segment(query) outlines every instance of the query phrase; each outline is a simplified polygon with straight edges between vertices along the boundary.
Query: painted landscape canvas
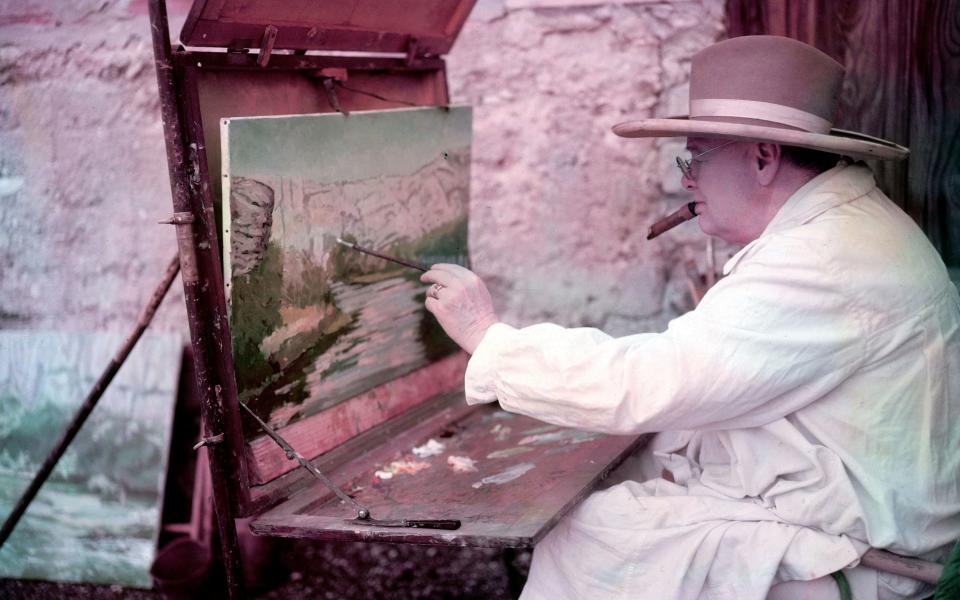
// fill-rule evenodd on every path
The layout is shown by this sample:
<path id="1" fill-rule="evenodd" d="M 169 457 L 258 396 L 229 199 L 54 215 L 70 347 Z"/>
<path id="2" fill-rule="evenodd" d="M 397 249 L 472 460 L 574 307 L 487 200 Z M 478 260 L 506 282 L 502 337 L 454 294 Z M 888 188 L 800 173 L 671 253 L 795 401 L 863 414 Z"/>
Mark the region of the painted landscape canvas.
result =
<path id="1" fill-rule="evenodd" d="M 0 551 L 0 577 L 112 584 L 145 588 L 151 587 L 149 568 L 155 556 L 161 517 L 161 506 L 182 352 L 181 336 L 149 334 L 143 336 Z M 124 334 L 0 331 L 0 474 L 0 518 L 5 519 L 59 439 L 80 404 L 124 340 Z"/>
<path id="2" fill-rule="evenodd" d="M 338 237 L 371 249 L 426 265 L 444 261 L 466 265 L 471 127 L 470 107 L 430 107 L 337 114 L 241 118 L 222 120 L 224 264 L 238 396 L 271 425 L 279 428 L 421 367 L 456 350 L 423 305 L 426 288 L 418 279 L 421 272 L 356 252 L 337 243 Z M 257 437 L 261 432 L 247 431 L 247 438 Z"/>

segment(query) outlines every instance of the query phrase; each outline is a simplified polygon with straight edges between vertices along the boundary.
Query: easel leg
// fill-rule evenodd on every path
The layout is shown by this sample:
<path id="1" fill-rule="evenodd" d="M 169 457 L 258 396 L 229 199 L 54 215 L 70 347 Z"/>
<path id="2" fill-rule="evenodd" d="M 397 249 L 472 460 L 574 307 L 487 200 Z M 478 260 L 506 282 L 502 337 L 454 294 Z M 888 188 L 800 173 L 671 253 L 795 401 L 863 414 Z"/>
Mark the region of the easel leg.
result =
<path id="1" fill-rule="evenodd" d="M 184 130 L 178 102 L 165 0 L 149 0 L 151 30 L 160 103 L 173 200 L 174 216 L 170 222 L 176 226 L 185 302 L 188 316 L 195 367 L 197 390 L 200 396 L 204 438 L 210 454 L 211 479 L 228 596 L 232 599 L 243 598 L 242 575 L 238 540 L 234 520 L 230 480 L 232 473 L 225 472 L 224 465 L 228 464 L 229 444 L 223 443 L 224 431 L 223 407 L 211 360 L 214 345 L 206 326 L 212 317 L 203 307 L 201 289 L 203 285 L 197 263 L 193 212 L 190 196 L 190 179 L 184 149 Z"/>

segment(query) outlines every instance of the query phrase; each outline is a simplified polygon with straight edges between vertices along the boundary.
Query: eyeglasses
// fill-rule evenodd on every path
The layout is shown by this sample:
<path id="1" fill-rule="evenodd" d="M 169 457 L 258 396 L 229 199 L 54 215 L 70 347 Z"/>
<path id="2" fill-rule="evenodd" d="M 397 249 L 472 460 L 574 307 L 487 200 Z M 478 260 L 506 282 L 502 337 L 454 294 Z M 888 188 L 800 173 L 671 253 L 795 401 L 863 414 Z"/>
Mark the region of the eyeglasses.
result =
<path id="1" fill-rule="evenodd" d="M 678 156 L 676 158 L 677 165 L 683 175 L 692 181 L 695 181 L 694 173 L 692 169 L 694 161 L 704 162 L 699 158 L 708 153 L 734 143 L 734 139 L 702 152 L 692 156 L 690 159 L 685 159 Z"/>

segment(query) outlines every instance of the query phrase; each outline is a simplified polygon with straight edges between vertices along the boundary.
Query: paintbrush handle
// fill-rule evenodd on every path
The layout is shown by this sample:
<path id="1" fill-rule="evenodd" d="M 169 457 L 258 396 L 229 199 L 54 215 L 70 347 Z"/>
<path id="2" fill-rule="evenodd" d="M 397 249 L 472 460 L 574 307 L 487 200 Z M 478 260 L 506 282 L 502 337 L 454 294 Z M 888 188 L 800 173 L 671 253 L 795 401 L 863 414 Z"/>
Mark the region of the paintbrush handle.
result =
<path id="1" fill-rule="evenodd" d="M 407 527 L 416 528 L 438 529 L 449 530 L 457 530 L 461 525 L 461 520 L 403 520 Z"/>
<path id="2" fill-rule="evenodd" d="M 383 254 L 373 250 L 365 248 L 353 243 L 345 243 L 344 245 L 357 251 L 391 262 L 410 268 L 425 272 L 429 270 L 427 267 L 395 257 Z"/>

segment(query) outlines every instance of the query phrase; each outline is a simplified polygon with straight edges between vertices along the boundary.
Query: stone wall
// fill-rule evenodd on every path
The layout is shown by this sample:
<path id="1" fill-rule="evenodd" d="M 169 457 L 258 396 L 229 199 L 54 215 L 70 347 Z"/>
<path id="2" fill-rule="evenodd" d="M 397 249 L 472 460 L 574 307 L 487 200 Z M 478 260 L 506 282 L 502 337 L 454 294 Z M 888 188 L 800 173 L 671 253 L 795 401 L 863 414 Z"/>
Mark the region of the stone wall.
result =
<path id="1" fill-rule="evenodd" d="M 682 113 L 685 108 L 689 55 L 722 35 L 723 0 L 662 1 L 480 0 L 449 57 L 449 80 L 454 101 L 475 105 L 471 241 L 475 269 L 488 281 L 503 319 L 518 325 L 548 319 L 568 325 L 596 325 L 616 334 L 659 328 L 690 304 L 679 264 L 686 255 L 701 257 L 705 238 L 689 223 L 653 243 L 643 240 L 649 223 L 682 201 L 673 156 L 681 142 L 624 140 L 610 133 L 612 124 L 634 117 Z M 126 328 L 133 322 L 175 249 L 173 228 L 156 224 L 171 208 L 145 0 L 0 1 L 0 327 L 75 329 Z M 187 331 L 179 281 L 157 316 L 156 328 Z M 178 33 L 187 7 L 185 0 L 170 3 L 172 30 Z"/>
<path id="2" fill-rule="evenodd" d="M 645 241 L 649 224 L 684 201 L 674 157 L 684 140 L 627 140 L 613 135 L 610 126 L 632 118 L 685 114 L 690 56 L 722 35 L 723 7 L 722 0 L 615 2 L 576 0 L 480 0 L 449 57 L 451 90 L 454 100 L 475 106 L 471 219 L 471 252 L 475 268 L 489 283 L 502 318 L 515 325 L 550 321 L 572 326 L 597 326 L 615 335 L 662 328 L 671 317 L 691 307 L 682 263 L 688 255 L 702 260 L 705 238 L 691 222 L 656 240 Z"/>
<path id="3" fill-rule="evenodd" d="M 173 227 L 156 224 L 172 212 L 145 0 L 140 2 L 88 0 L 56 1 L 0 0 L 0 323 L 0 327 L 39 328 L 65 330 L 130 328 L 176 250 Z M 155 328 L 188 331 L 179 279 L 156 317 Z"/>

